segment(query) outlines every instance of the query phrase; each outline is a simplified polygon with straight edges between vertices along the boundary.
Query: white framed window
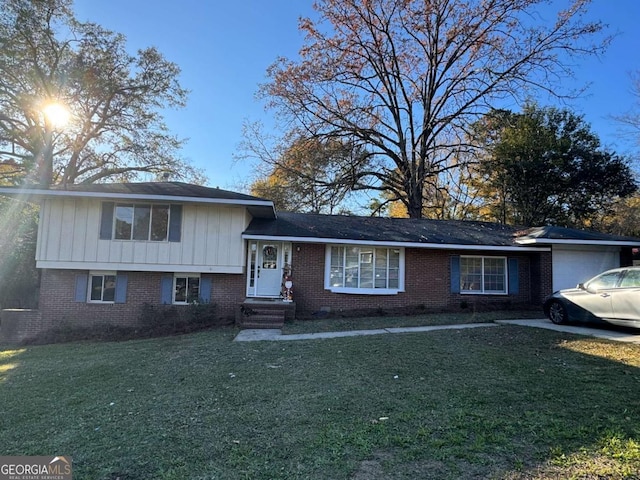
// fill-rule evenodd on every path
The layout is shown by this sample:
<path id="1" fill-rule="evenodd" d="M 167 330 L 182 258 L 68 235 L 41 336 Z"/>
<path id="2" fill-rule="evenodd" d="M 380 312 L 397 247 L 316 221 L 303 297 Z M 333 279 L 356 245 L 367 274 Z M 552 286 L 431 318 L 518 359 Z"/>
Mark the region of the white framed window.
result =
<path id="1" fill-rule="evenodd" d="M 172 300 L 174 304 L 188 304 L 200 301 L 200 274 L 175 274 L 173 281 L 173 298 Z"/>
<path id="2" fill-rule="evenodd" d="M 95 303 L 115 303 L 116 281 L 116 272 L 90 272 L 88 284 L 88 292 L 87 296 L 88 302 Z"/>
<path id="3" fill-rule="evenodd" d="M 460 293 L 487 294 L 506 294 L 508 284 L 507 271 L 508 273 L 506 257 L 480 256 L 460 256 Z"/>
<path id="4" fill-rule="evenodd" d="M 116 204 L 114 213 L 115 217 L 113 238 L 117 240 L 162 241 L 168 241 L 169 221 L 169 215 L 170 209 L 169 205 L 151 204 Z"/>
<path id="5" fill-rule="evenodd" d="M 404 249 L 359 245 L 340 245 L 338 246 L 327 246 L 325 264 L 325 288 L 337 293 L 349 293 L 383 295 L 396 294 L 404 289 Z"/>

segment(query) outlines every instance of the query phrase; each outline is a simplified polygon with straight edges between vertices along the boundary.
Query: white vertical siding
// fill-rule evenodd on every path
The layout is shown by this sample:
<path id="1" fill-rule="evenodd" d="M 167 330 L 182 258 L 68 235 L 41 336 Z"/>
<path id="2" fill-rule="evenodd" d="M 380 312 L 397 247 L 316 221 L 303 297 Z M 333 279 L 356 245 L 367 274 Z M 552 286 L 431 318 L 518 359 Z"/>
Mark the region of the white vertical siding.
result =
<path id="1" fill-rule="evenodd" d="M 69 205 L 69 207 L 74 213 L 74 223 L 78 227 L 73 231 L 73 235 L 71 239 L 71 261 L 82 261 L 86 256 L 86 245 L 87 219 L 88 211 L 84 202 L 77 202 L 77 205 L 73 204 Z"/>
<path id="2" fill-rule="evenodd" d="M 206 238 L 207 240 L 207 247 L 205 253 L 204 264 L 216 264 L 218 260 L 218 255 L 217 255 L 220 243 L 220 238 L 219 234 L 220 230 L 220 212 L 217 210 L 212 210 L 209 215 L 207 226 Z"/>
<path id="3" fill-rule="evenodd" d="M 183 204 L 181 242 L 128 241 L 100 240 L 99 233 L 101 214 L 101 201 L 88 199 L 50 199 L 42 202 L 39 241 L 37 249 L 38 266 L 42 268 L 106 269 L 111 266 L 115 269 L 174 271 L 241 272 L 244 267 L 244 250 L 241 235 L 251 218 L 244 207 L 200 205 Z"/>
<path id="4" fill-rule="evenodd" d="M 207 246 L 207 237 L 206 239 L 208 223 L 209 220 L 207 208 L 200 206 L 196 206 L 191 209 L 195 211 L 195 215 L 194 238 L 191 263 L 198 264 L 204 264 L 205 262 Z"/>

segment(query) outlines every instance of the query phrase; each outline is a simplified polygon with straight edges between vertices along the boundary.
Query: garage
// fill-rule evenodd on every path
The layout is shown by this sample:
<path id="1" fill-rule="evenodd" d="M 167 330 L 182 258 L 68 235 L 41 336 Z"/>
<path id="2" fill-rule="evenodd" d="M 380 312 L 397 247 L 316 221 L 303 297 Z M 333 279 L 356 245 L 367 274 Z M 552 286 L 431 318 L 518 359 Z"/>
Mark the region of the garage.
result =
<path id="1" fill-rule="evenodd" d="M 631 265 L 633 261 L 632 250 L 640 248 L 640 238 L 628 237 L 606 234 L 593 231 L 551 226 L 529 228 L 516 238 L 516 243 L 523 245 L 551 248 L 551 286 L 553 291 L 568 288 L 575 288 L 577 284 L 585 282 L 596 275 L 612 268 Z"/>
<path id="2" fill-rule="evenodd" d="M 552 250 L 552 280 L 553 290 L 575 287 L 579 283 L 585 282 L 596 275 L 611 268 L 616 268 L 620 266 L 620 247 L 606 247 L 592 248 L 577 246 L 557 245 L 553 245 Z"/>

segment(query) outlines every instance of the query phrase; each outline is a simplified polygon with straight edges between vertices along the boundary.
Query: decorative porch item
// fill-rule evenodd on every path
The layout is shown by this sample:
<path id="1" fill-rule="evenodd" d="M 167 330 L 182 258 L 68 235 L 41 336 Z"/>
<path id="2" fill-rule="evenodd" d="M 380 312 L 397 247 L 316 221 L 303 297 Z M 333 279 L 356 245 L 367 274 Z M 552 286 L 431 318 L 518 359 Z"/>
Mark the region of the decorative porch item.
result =
<path id="1" fill-rule="evenodd" d="M 283 287 L 284 285 L 283 298 L 283 302 L 290 303 L 293 301 L 293 293 L 292 289 L 293 283 L 291 279 L 287 274 L 284 278 Z"/>

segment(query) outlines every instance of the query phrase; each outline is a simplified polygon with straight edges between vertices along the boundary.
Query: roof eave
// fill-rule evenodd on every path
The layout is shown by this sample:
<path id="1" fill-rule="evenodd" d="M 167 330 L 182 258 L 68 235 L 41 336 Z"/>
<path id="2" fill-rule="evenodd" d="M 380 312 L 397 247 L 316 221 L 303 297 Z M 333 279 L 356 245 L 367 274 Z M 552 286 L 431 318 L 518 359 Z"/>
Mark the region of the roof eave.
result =
<path id="1" fill-rule="evenodd" d="M 599 246 L 640 247 L 640 240 L 638 241 L 594 240 L 563 239 L 555 239 L 539 238 L 535 239 L 529 238 L 531 239 L 517 239 L 516 243 L 523 245 L 543 245 L 547 246 L 558 245 L 579 245 L 583 246 L 586 245 Z"/>
<path id="2" fill-rule="evenodd" d="M 255 218 L 276 218 L 273 202 L 264 200 L 223 199 L 219 198 L 163 195 L 154 195 L 126 193 L 92 192 L 40 189 L 17 189 L 13 187 L 0 187 L 0 194 L 28 202 L 32 202 L 50 198 L 63 198 L 67 197 L 118 200 L 149 201 L 156 201 L 176 203 L 185 203 L 217 205 L 245 206 Z"/>
<path id="3" fill-rule="evenodd" d="M 377 246 L 449 250 L 471 250 L 523 252 L 524 251 L 550 251 L 550 248 L 544 247 L 531 247 L 514 245 L 510 246 L 504 245 L 457 244 L 426 243 L 371 240 L 310 237 L 283 236 L 271 235 L 243 234 L 242 238 L 246 240 L 281 241 L 303 243 L 319 243 L 341 245 L 372 245 Z"/>

